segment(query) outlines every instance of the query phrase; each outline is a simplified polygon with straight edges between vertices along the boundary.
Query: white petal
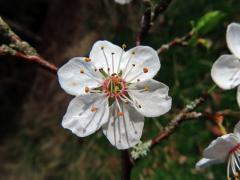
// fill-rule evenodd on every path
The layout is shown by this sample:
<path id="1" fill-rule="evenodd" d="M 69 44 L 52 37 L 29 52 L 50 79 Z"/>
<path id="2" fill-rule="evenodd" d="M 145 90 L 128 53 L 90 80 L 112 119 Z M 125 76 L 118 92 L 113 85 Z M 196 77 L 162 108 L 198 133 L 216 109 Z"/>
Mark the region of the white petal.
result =
<path id="1" fill-rule="evenodd" d="M 234 129 L 234 133 L 240 133 L 240 121 L 235 125 Z"/>
<path id="2" fill-rule="evenodd" d="M 124 54 L 123 59 L 124 60 L 121 64 L 121 68 L 123 71 L 123 77 L 127 82 L 131 81 L 132 82 L 137 82 L 138 78 L 141 81 L 152 79 L 158 72 L 160 68 L 160 60 L 156 51 L 150 47 L 146 46 L 138 46 L 136 47 L 131 49 Z M 144 73 L 143 70 L 145 68 L 149 69 L 147 73 Z M 132 66 L 135 65 L 134 67 Z"/>
<path id="3" fill-rule="evenodd" d="M 101 68 L 103 68 L 106 73 L 109 67 L 109 72 L 110 74 L 115 73 L 117 73 L 118 66 L 121 59 L 124 53 L 124 50 L 120 47 L 115 45 L 110 42 L 106 41 L 97 41 L 93 46 L 89 56 L 91 56 L 90 57 L 92 61 L 98 69 Z M 112 58 L 113 56 L 113 60 Z M 113 53 L 115 54 L 112 54 Z"/>
<path id="4" fill-rule="evenodd" d="M 230 50 L 234 55 L 240 59 L 240 24 L 234 23 L 230 23 L 232 24 L 228 25 L 227 29 L 226 38 L 228 46 Z"/>
<path id="5" fill-rule="evenodd" d="M 109 117 L 109 113 L 108 100 L 103 94 L 91 94 L 89 95 L 84 95 L 77 97 L 74 98 L 70 103 L 66 113 L 63 118 L 62 125 L 63 127 L 68 129 L 70 130 L 75 134 L 80 137 L 84 137 L 89 135 L 93 133 L 97 130 L 105 123 L 106 123 Z"/>
<path id="6" fill-rule="evenodd" d="M 227 134 L 220 137 L 219 137 L 210 143 L 210 145 L 204 150 L 203 154 L 204 158 L 213 159 L 223 161 L 227 159 L 230 150 L 239 143 L 239 141 L 236 136 L 237 135 L 231 134 Z"/>
<path id="7" fill-rule="evenodd" d="M 169 89 L 166 85 L 155 80 L 151 79 L 146 81 L 132 84 L 129 87 L 129 95 L 134 102 L 135 102 L 134 106 L 138 112 L 139 111 L 142 114 L 147 117 L 154 117 L 159 116 L 166 113 L 167 112 L 171 109 L 172 102 L 172 98 L 168 96 L 168 93 Z M 145 88 L 149 89 L 146 91 L 140 92 L 142 91 L 137 91 L 135 90 L 140 90 Z"/>
<path id="8" fill-rule="evenodd" d="M 203 158 L 197 162 L 195 167 L 197 168 L 195 169 L 201 169 L 209 167 L 209 166 L 215 164 L 222 163 L 225 161 L 220 161 L 215 159 L 211 159 Z"/>
<path id="9" fill-rule="evenodd" d="M 111 109 L 110 120 L 103 127 L 103 131 L 105 135 L 113 146 L 117 147 L 119 149 L 127 149 L 134 146 L 134 145 L 138 143 L 141 137 L 144 124 L 144 117 L 137 112 L 134 108 L 126 104 L 124 104 L 120 103 L 122 110 L 124 114 L 123 116 L 117 116 L 115 112 L 119 110 L 118 109 L 115 102 L 111 107 Z"/>
<path id="10" fill-rule="evenodd" d="M 211 70 L 211 74 L 212 78 L 214 81 L 220 88 L 225 89 L 231 89 L 239 85 L 240 83 L 240 64 L 239 59 L 232 55 L 221 55 L 213 65 L 212 69 Z"/>
<path id="11" fill-rule="evenodd" d="M 132 1 L 130 0 L 116 0 L 114 1 L 120 4 L 126 4 Z"/>
<path id="12" fill-rule="evenodd" d="M 86 94 L 85 91 L 85 87 L 94 88 L 101 86 L 100 82 L 102 81 L 100 73 L 97 71 L 95 72 L 93 64 L 90 62 L 85 62 L 83 57 L 77 57 L 70 60 L 58 70 L 58 79 L 61 86 L 67 93 L 77 96 L 82 94 Z M 83 69 L 84 73 L 79 72 Z"/>
<path id="13" fill-rule="evenodd" d="M 237 91 L 237 102 L 240 108 L 240 86 L 238 86 Z M 240 132 L 240 131 L 239 130 L 239 132 Z"/>

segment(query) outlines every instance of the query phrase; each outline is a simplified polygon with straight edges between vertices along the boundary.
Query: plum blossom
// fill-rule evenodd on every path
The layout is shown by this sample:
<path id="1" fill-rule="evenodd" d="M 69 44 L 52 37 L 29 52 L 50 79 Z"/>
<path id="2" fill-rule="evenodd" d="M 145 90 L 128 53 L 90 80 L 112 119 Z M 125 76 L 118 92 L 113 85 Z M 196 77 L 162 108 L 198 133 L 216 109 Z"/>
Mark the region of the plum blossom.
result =
<path id="1" fill-rule="evenodd" d="M 133 0 L 116 0 L 114 1 L 120 4 L 126 4 L 131 2 Z"/>
<path id="2" fill-rule="evenodd" d="M 203 158 L 199 161 L 197 162 L 196 167 L 198 169 L 204 168 L 209 166 L 209 165 L 221 163 L 228 161 L 227 168 L 227 175 L 228 179 L 231 179 L 231 174 L 237 177 L 240 170 L 240 122 L 238 122 L 235 127 L 233 133 L 227 134 L 220 137 L 211 142 L 209 146 L 203 151 Z"/>
<path id="3" fill-rule="evenodd" d="M 239 88 L 240 82 L 240 24 L 235 23 L 231 23 L 227 28 L 226 37 L 227 44 L 229 48 L 229 49 L 232 53 L 232 55 L 223 55 L 219 57 L 213 65 L 211 72 L 212 79 L 213 79 L 216 84 L 221 88 L 226 90 L 231 89 L 238 87 L 237 94 L 237 99 L 239 106 L 240 104 L 240 86 Z"/>
<path id="4" fill-rule="evenodd" d="M 144 116 L 149 117 L 154 117 L 162 115 L 169 111 L 171 107 L 172 99 L 168 95 L 169 88 L 164 84 L 152 79 L 156 75 L 160 68 L 160 61 L 157 52 L 149 46 L 137 46 L 125 52 L 126 45 L 123 45 L 122 48 L 107 41 L 97 41 L 93 46 L 91 51 L 89 57 L 76 57 L 70 60 L 58 70 L 58 77 L 61 87 L 69 94 L 76 96 L 70 103 L 66 113 L 63 118 L 62 126 L 70 130 L 79 137 L 84 137 L 89 135 L 102 128 L 104 134 L 112 145 L 120 149 L 126 149 L 131 147 L 138 143 L 141 137 L 144 124 Z"/>

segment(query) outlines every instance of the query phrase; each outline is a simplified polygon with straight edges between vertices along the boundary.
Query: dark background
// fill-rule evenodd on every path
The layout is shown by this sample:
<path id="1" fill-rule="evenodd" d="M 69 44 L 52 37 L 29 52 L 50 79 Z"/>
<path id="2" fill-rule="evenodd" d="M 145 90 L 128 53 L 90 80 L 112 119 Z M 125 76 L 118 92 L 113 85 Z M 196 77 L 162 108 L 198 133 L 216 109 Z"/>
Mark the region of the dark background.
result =
<path id="1" fill-rule="evenodd" d="M 79 179 L 120 179 L 121 175 L 120 151 L 111 146 L 101 132 L 97 133 L 86 138 L 80 139 L 61 127 L 60 123 L 71 97 L 62 91 L 59 86 L 55 75 L 49 73 L 34 65 L 10 56 L 1 56 L 0 61 L 0 179 L 9 180 L 68 179 L 72 180 Z M 135 38 L 139 28 L 140 18 L 144 11 L 141 0 L 133 0 L 130 4 L 123 6 L 117 4 L 112 0 L 45 0 L 0 0 L 0 14 L 3 18 L 21 38 L 27 41 L 37 49 L 40 54 L 48 60 L 60 66 L 72 57 L 79 56 L 84 56 L 88 54 L 93 43 L 99 39 L 106 39 L 120 45 L 126 43 L 130 49 L 135 45 Z M 174 0 L 167 11 L 158 18 L 148 37 L 142 43 L 156 48 L 178 36 L 182 36 L 191 30 L 191 22 L 195 22 L 206 13 L 214 10 L 218 10 L 225 14 L 225 18 L 210 32 L 203 37 L 211 42 L 210 48 L 199 46 L 174 47 L 160 55 L 162 67 L 156 79 L 170 86 L 170 94 L 173 98 L 173 109 L 165 116 L 153 119 L 146 119 L 142 140 L 146 140 L 154 136 L 171 118 L 180 108 L 206 90 L 213 84 L 210 75 L 211 64 L 222 54 L 229 53 L 225 40 L 226 27 L 231 21 L 240 22 L 240 2 L 236 0 L 190 0 L 184 1 Z M 132 179 L 159 179 L 168 180 L 175 179 L 179 180 L 194 179 L 226 179 L 226 165 L 217 165 L 202 172 L 194 170 L 195 163 L 201 158 L 201 152 L 215 136 L 209 129 L 211 122 L 202 119 L 184 123 L 167 141 L 160 144 L 145 158 L 139 161 L 132 171 Z M 217 89 L 208 103 L 200 110 L 216 111 L 226 109 L 238 110 L 234 90 L 225 92 Z M 237 120 L 228 118 L 223 123 L 231 131 Z M 4 40 L 0 38 L 1 45 Z"/>

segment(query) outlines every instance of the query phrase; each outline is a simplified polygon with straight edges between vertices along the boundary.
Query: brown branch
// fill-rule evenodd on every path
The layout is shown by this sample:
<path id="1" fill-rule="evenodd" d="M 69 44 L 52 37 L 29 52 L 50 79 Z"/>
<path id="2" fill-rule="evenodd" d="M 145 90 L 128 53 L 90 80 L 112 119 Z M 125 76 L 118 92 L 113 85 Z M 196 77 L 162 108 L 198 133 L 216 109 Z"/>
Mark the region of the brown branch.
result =
<path id="1" fill-rule="evenodd" d="M 26 42 L 22 40 L 21 39 L 21 38 L 14 33 L 8 25 L 8 24 L 4 22 L 2 18 L 0 16 L 0 35 L 9 42 L 8 43 L 8 44 L 1 45 L 0 48 L 0 55 L 11 55 L 11 56 L 20 58 L 25 61 L 32 62 L 39 65 L 45 69 L 55 74 L 56 74 L 57 70 L 57 66 L 53 64 L 41 57 L 33 47 Z"/>
<path id="2" fill-rule="evenodd" d="M 167 43 L 168 44 L 163 44 L 158 50 L 157 48 L 157 53 L 159 54 L 167 50 L 171 47 L 176 45 L 180 45 L 183 44 L 183 43 L 191 38 L 194 32 L 193 30 L 189 32 L 185 35 L 179 38 L 176 38 Z"/>
<path id="3" fill-rule="evenodd" d="M 156 145 L 163 140 L 167 138 L 172 134 L 174 133 L 174 132 L 178 127 L 180 123 L 186 119 L 186 114 L 190 113 L 191 112 L 201 105 L 201 104 L 205 102 L 209 96 L 209 94 L 205 94 L 197 98 L 189 104 L 184 107 L 170 122 L 164 129 L 163 131 L 162 131 L 155 137 L 151 140 L 151 148 L 152 148 Z"/>
<path id="4" fill-rule="evenodd" d="M 178 127 L 183 121 L 202 118 L 203 117 L 205 117 L 217 123 L 221 118 L 221 116 L 225 116 L 232 117 L 238 119 L 240 118 L 240 112 L 238 111 L 226 110 L 220 111 L 213 113 L 198 113 L 194 111 L 194 110 L 202 104 L 208 99 L 209 95 L 210 94 L 205 94 L 200 97 L 196 99 L 189 104 L 184 107 L 170 122 L 169 125 L 166 126 L 163 131 L 162 131 L 155 137 L 151 140 L 151 148 L 153 147 L 163 140 L 167 138 L 172 134 L 173 134 Z"/>
<path id="5" fill-rule="evenodd" d="M 150 29 L 153 25 L 155 20 L 157 19 L 159 15 L 165 11 L 170 4 L 172 0 L 162 0 L 154 7 L 153 11 L 150 4 L 148 4 L 148 8 L 145 11 L 141 18 L 140 26 L 140 30 L 136 38 L 136 45 L 140 45 L 142 41 L 148 33 Z"/>
<path id="6" fill-rule="evenodd" d="M 133 163 L 131 162 L 131 158 L 130 158 L 128 150 L 124 150 L 120 153 L 123 153 L 121 154 L 122 164 L 122 180 L 130 180 L 131 178 L 131 170 L 133 166 Z"/>

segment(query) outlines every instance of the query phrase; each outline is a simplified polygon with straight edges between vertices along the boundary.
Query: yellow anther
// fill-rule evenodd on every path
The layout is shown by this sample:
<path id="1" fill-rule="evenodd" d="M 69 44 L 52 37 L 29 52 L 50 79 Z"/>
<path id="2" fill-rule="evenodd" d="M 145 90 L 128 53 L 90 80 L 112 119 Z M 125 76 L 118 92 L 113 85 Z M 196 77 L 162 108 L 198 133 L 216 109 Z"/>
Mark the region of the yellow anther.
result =
<path id="1" fill-rule="evenodd" d="M 84 70 L 82 69 L 80 69 L 80 73 L 83 74 L 84 72 Z"/>
<path id="2" fill-rule="evenodd" d="M 122 44 L 122 48 L 125 49 L 127 47 L 126 44 Z"/>
<path id="3" fill-rule="evenodd" d="M 144 67 L 143 70 L 144 73 L 147 73 L 148 72 L 148 68 Z"/>
<path id="4" fill-rule="evenodd" d="M 122 112 L 117 112 L 118 117 L 119 116 L 123 116 L 125 114 Z"/>
<path id="5" fill-rule="evenodd" d="M 87 94 L 90 90 L 90 88 L 89 87 L 85 87 L 85 91 Z"/>
<path id="6" fill-rule="evenodd" d="M 91 112 L 96 112 L 98 109 L 99 108 L 93 107 L 91 108 Z"/>
<path id="7" fill-rule="evenodd" d="M 144 91 L 148 91 L 149 89 L 149 88 L 146 84 L 144 87 Z"/>
<path id="8" fill-rule="evenodd" d="M 114 91 L 116 92 L 120 91 L 119 87 L 117 86 L 115 86 Z"/>
<path id="9" fill-rule="evenodd" d="M 85 63 L 86 62 L 90 62 L 91 60 L 92 59 L 85 57 L 87 58 L 84 58 Z"/>

